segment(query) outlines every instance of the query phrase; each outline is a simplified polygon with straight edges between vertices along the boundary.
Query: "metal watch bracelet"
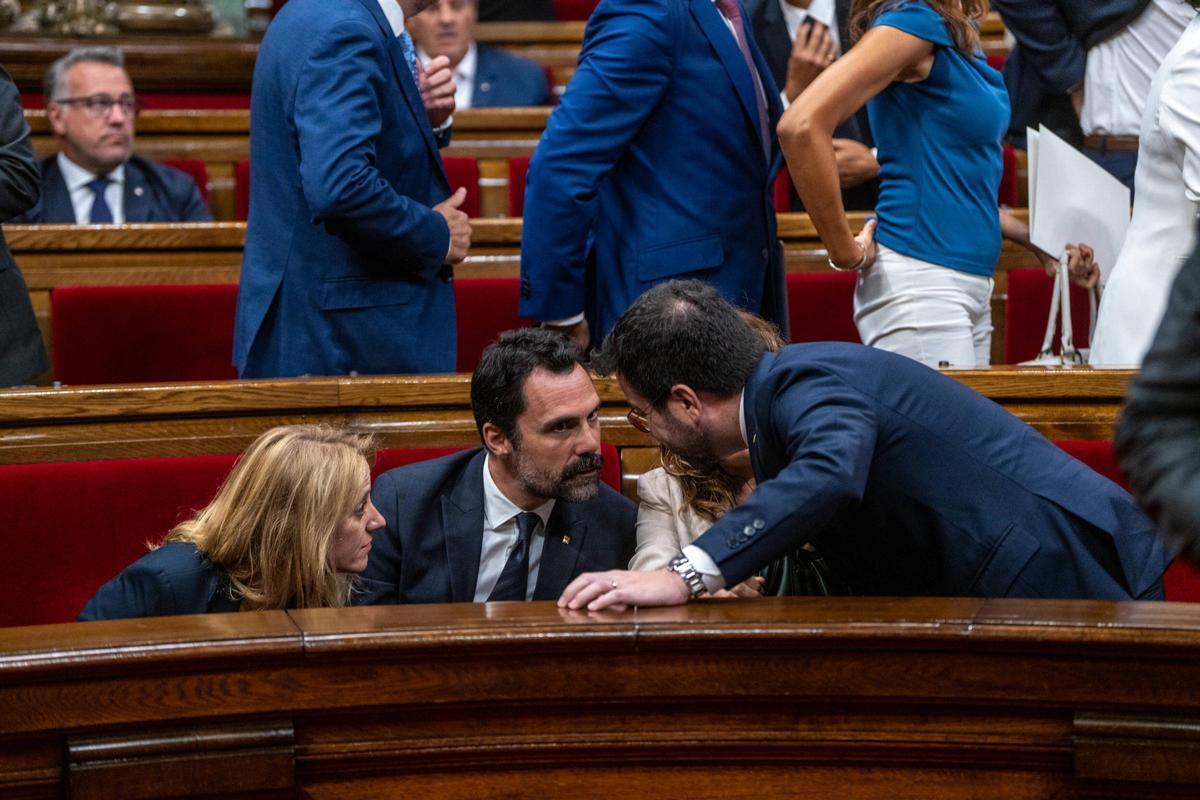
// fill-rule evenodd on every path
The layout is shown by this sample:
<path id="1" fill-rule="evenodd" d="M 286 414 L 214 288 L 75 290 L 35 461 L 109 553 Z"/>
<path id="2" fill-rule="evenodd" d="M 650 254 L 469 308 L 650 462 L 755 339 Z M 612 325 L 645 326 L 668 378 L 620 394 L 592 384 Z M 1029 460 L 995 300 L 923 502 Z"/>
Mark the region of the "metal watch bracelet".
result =
<path id="1" fill-rule="evenodd" d="M 668 564 L 667 568 L 680 576 L 687 586 L 690 594 L 690 599 L 694 600 L 706 594 L 708 590 L 701 575 L 687 557 L 681 554 L 672 559 Z"/>

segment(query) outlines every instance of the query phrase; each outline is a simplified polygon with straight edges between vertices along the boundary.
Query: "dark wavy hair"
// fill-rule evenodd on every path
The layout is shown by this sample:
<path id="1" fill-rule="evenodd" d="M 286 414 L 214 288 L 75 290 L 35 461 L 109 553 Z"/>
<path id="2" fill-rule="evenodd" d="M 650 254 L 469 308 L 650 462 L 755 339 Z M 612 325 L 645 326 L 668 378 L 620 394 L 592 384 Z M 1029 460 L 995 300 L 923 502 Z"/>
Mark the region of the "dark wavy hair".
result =
<path id="1" fill-rule="evenodd" d="M 490 422 L 498 428 L 509 438 L 514 440 L 518 439 L 516 420 L 525 410 L 524 384 L 534 370 L 541 369 L 556 375 L 564 375 L 572 372 L 577 364 L 583 365 L 583 354 L 575 344 L 560 334 L 539 328 L 523 328 L 504 332 L 484 350 L 471 382 L 471 403 L 477 427 L 482 437 L 483 424 Z"/>
<path id="2" fill-rule="evenodd" d="M 980 46 L 979 24 L 989 11 L 989 0 L 924 0 L 928 5 L 944 19 L 948 30 L 957 50 L 966 56 L 972 56 Z M 851 0 L 848 29 L 852 43 L 856 43 L 881 13 L 903 4 L 903 0 Z"/>

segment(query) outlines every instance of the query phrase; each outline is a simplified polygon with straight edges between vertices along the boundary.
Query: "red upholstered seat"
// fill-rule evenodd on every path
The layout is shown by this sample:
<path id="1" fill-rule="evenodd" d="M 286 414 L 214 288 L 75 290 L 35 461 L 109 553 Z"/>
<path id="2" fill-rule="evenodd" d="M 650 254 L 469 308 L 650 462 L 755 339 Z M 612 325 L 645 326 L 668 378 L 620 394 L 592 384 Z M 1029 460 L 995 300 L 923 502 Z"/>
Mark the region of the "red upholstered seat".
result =
<path id="1" fill-rule="evenodd" d="M 465 186 L 468 194 L 459 209 L 470 217 L 475 218 L 480 216 L 480 177 L 478 163 L 475 158 L 465 157 L 443 157 L 443 162 L 451 188 L 452 193 Z"/>
<path id="2" fill-rule="evenodd" d="M 518 278 L 468 278 L 455 280 L 456 311 L 458 331 L 457 354 L 457 371 L 466 373 L 473 372 L 478 363 L 483 350 L 503 331 L 533 325 L 534 321 L 518 315 L 519 283 Z"/>
<path id="3" fill-rule="evenodd" d="M 856 280 L 856 272 L 791 273 L 787 275 L 787 289 L 791 342 L 838 341 L 858 343 L 860 339 L 853 318 L 853 297 Z"/>
<path id="4" fill-rule="evenodd" d="M 1035 358 L 1040 350 L 1050 307 L 1053 281 L 1040 267 L 1011 270 L 1008 274 L 1007 300 L 1005 306 L 1004 362 L 1011 364 Z M 1086 291 L 1073 285 L 1071 289 L 1073 335 L 1074 346 L 1087 347 L 1089 338 L 1090 310 Z M 1056 332 L 1054 340 L 1054 352 L 1060 352 L 1059 336 Z"/>
<path id="5" fill-rule="evenodd" d="M 235 169 L 234 185 L 235 193 L 235 220 L 245 222 L 248 218 L 250 183 L 250 164 L 248 159 L 244 159 L 237 162 Z"/>
<path id="6" fill-rule="evenodd" d="M 163 159 L 158 163 L 175 168 L 188 174 L 197 185 L 202 200 L 208 201 L 208 177 L 207 166 L 203 160 L 186 158 L 175 158 L 173 159 Z"/>
<path id="7" fill-rule="evenodd" d="M 787 213 L 791 211 L 791 196 L 792 184 L 790 179 L 790 175 L 785 165 L 776 176 L 772 189 L 774 210 L 778 213 Z"/>
<path id="8" fill-rule="evenodd" d="M 1128 482 L 1118 463 L 1112 443 L 1107 441 L 1067 440 L 1058 440 L 1055 444 L 1099 473 L 1128 489 Z M 1184 561 L 1177 560 L 1168 568 L 1163 580 L 1166 599 L 1172 601 L 1200 602 L 1200 571 Z"/>
<path id="9" fill-rule="evenodd" d="M 516 218 L 522 217 L 523 213 L 527 174 L 531 160 L 529 156 L 518 156 L 510 159 L 508 163 L 508 216 Z"/>
<path id="10" fill-rule="evenodd" d="M 64 383 L 81 384 L 224 379 L 237 378 L 231 363 L 232 335 L 238 286 L 230 285 L 177 285 L 74 287 L 56 288 L 51 293 L 52 336 L 55 377 Z"/>
<path id="11" fill-rule="evenodd" d="M 554 0 L 554 7 L 557 20 L 562 21 L 586 21 L 598 4 L 599 0 Z"/>
<path id="12" fill-rule="evenodd" d="M 1015 149 L 1010 145 L 1005 144 L 1002 153 L 1003 170 L 998 193 L 998 200 L 1001 205 L 1014 207 L 1019 205 L 1019 189 L 1017 157 Z"/>
<path id="13" fill-rule="evenodd" d="M 183 458 L 138 459 L 0 466 L 0 534 L 4 540 L 4 579 L 0 583 L 0 627 L 72 621 L 98 587 L 147 551 L 147 542 L 159 542 L 172 526 L 208 503 L 235 460 L 235 456 L 195 456 Z"/>

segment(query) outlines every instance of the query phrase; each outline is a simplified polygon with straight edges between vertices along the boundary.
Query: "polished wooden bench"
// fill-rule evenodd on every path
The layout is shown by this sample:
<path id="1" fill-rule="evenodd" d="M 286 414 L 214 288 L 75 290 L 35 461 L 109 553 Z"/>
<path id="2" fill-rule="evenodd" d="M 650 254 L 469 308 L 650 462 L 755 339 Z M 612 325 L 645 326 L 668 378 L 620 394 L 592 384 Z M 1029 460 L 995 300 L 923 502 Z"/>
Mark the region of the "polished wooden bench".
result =
<path id="1" fill-rule="evenodd" d="M 238 281 L 245 230 L 244 223 L 145 224 L 121 226 L 3 226 L 7 242 L 23 272 L 44 338 L 49 345 L 49 292 L 58 287 L 88 285 L 187 284 L 230 283 Z M 470 258 L 456 270 L 461 277 L 516 277 L 519 273 L 522 221 L 518 219 L 473 219 L 473 243 Z M 779 214 L 778 220 L 789 272 L 828 271 L 824 249 L 807 214 Z M 993 297 L 993 364 L 1002 362 L 1007 270 L 1030 266 L 1032 259 L 1028 252 L 1006 242 L 998 266 Z M 853 230 L 860 230 L 867 213 L 855 212 L 848 215 Z"/>
<path id="2" fill-rule="evenodd" d="M 1200 789 L 1200 607 L 1183 604 L 914 598 L 785 598 L 750 601 L 703 601 L 682 607 L 593 614 L 561 611 L 549 602 L 278 611 L 0 629 L 0 797 L 145 798 L 173 797 L 338 798 L 413 797 L 612 798 L 661 796 L 665 787 L 689 786 L 687 796 L 955 800 L 1196 797 Z"/>
<path id="3" fill-rule="evenodd" d="M 468 375 L 321 378 L 0 390 L 0 464 L 239 453 L 264 429 L 281 424 L 319 421 L 360 424 L 379 434 L 385 447 L 456 447 L 477 445 L 478 437 L 471 412 Z M 1052 440 L 1110 440 L 1132 372 L 1120 370 L 1021 368 L 997 368 L 947 373 L 1007 408 Z M 603 437 L 620 451 L 623 487 L 628 496 L 636 497 L 636 477 L 657 464 L 657 449 L 650 438 L 633 428 L 624 417 L 629 407 L 614 379 L 597 379 Z"/>

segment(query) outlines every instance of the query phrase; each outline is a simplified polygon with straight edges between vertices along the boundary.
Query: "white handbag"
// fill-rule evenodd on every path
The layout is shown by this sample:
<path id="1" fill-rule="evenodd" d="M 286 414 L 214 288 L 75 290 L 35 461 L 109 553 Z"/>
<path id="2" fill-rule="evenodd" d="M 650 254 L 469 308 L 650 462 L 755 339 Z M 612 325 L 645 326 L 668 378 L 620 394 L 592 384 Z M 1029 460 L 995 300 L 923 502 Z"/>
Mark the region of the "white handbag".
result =
<path id="1" fill-rule="evenodd" d="M 1059 260 L 1052 291 L 1050 309 L 1041 350 L 1036 358 L 1019 363 L 1022 365 L 1066 365 L 1087 364 L 1088 348 L 1078 348 L 1074 346 L 1070 291 L 1071 284 L 1068 273 L 1068 255 L 1064 253 Z M 1090 315 L 1089 339 L 1094 335 L 1100 292 L 1099 285 L 1088 291 Z M 1053 342 L 1056 325 L 1060 328 L 1061 353 L 1056 355 L 1053 351 Z"/>

